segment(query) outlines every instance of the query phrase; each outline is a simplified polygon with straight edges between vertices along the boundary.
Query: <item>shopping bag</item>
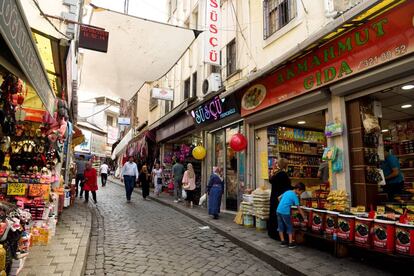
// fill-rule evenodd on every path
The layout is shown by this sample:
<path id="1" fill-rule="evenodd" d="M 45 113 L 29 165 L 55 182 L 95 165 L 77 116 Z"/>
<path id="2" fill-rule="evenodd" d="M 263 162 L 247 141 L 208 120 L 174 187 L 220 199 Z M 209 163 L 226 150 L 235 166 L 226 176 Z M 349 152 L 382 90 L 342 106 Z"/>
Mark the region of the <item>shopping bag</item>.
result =
<path id="1" fill-rule="evenodd" d="M 234 219 L 234 222 L 239 225 L 243 225 L 243 214 L 241 208 L 239 208 L 239 210 L 236 215 Z"/>
<path id="2" fill-rule="evenodd" d="M 186 199 L 187 198 L 187 194 L 185 190 L 183 188 L 182 191 L 182 199 Z"/>
<path id="3" fill-rule="evenodd" d="M 205 193 L 200 197 L 199 204 L 200 206 L 205 202 L 207 198 L 207 194 Z"/>

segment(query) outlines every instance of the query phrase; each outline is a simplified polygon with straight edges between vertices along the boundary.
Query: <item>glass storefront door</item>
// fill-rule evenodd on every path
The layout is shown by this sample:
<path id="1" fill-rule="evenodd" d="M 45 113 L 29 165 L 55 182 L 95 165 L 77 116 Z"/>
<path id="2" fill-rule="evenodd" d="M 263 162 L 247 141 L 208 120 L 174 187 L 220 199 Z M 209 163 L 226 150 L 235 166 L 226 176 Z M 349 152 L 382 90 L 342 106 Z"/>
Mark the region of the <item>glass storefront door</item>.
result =
<path id="1" fill-rule="evenodd" d="M 238 132 L 243 132 L 243 127 L 241 124 L 237 124 L 218 131 L 213 134 L 214 148 L 214 165 L 223 168 L 223 174 L 225 181 L 225 188 L 224 195 L 225 209 L 233 211 L 237 211 L 240 201 L 241 195 L 244 185 L 244 179 L 245 167 L 244 169 L 245 156 L 245 152 L 235 152 L 229 145 L 231 137 Z"/>

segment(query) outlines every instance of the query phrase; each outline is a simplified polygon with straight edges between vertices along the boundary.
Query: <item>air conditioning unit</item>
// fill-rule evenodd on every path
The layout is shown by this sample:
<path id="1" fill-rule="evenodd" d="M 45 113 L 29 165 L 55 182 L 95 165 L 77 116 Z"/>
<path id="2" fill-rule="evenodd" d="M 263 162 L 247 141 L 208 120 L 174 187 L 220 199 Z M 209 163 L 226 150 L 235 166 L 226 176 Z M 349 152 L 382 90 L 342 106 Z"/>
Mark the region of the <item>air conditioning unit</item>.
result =
<path id="1" fill-rule="evenodd" d="M 204 80 L 202 87 L 203 94 L 205 95 L 211 92 L 215 92 L 219 90 L 222 86 L 221 81 L 221 77 L 220 73 L 212 73 L 208 78 Z"/>

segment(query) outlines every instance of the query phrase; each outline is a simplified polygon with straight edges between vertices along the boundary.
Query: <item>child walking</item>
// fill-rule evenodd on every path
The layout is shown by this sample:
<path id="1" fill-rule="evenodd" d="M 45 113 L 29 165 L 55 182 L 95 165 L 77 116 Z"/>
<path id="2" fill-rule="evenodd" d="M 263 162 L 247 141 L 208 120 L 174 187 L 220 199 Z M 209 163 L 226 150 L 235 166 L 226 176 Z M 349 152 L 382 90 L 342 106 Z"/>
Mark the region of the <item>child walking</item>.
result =
<path id="1" fill-rule="evenodd" d="M 281 246 L 284 247 L 288 246 L 290 248 L 295 248 L 296 244 L 293 240 L 293 226 L 291 220 L 291 206 L 298 206 L 298 210 L 302 217 L 305 217 L 303 211 L 299 205 L 299 198 L 301 194 L 305 191 L 305 185 L 302 183 L 297 183 L 292 190 L 287 191 L 279 197 L 279 204 L 277 210 L 278 228 L 279 234 L 281 241 Z M 288 234 L 289 240 L 287 243 L 284 236 L 285 231 Z"/>

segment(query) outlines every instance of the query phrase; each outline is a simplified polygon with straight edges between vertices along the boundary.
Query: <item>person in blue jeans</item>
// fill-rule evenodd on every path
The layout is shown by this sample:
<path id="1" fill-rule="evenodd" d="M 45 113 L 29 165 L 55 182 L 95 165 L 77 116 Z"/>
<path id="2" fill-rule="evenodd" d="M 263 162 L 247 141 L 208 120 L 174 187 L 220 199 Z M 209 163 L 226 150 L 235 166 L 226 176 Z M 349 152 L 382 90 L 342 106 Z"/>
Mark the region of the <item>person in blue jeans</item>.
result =
<path id="1" fill-rule="evenodd" d="M 305 218 L 303 211 L 299 205 L 299 198 L 301 194 L 305 191 L 305 185 L 302 183 L 297 183 L 292 190 L 287 191 L 282 194 L 279 198 L 279 204 L 277 209 L 278 229 L 279 234 L 281 241 L 281 246 L 284 247 L 289 246 L 289 248 L 294 248 L 297 246 L 293 240 L 293 226 L 291 220 L 291 206 L 297 206 L 300 214 Z M 289 242 L 286 242 L 284 234 L 285 232 L 288 234 Z"/>
<path id="2" fill-rule="evenodd" d="M 131 201 L 131 196 L 134 188 L 139 176 L 138 169 L 133 157 L 134 156 L 130 156 L 128 162 L 126 162 L 122 168 L 121 173 L 121 181 L 123 181 L 125 185 L 126 195 L 127 202 L 130 203 Z"/>

